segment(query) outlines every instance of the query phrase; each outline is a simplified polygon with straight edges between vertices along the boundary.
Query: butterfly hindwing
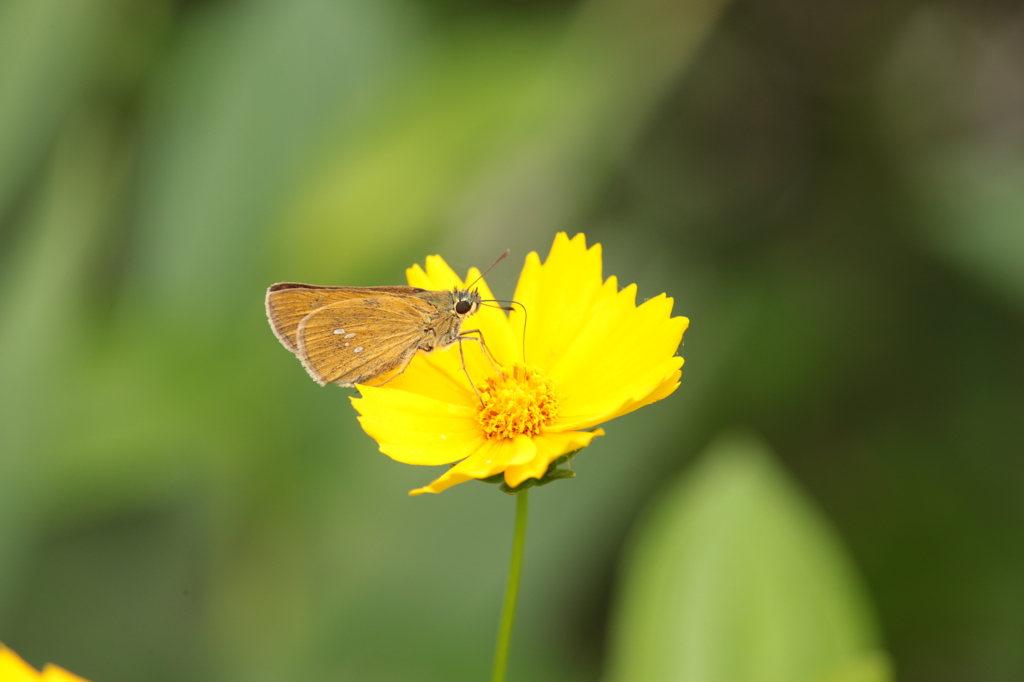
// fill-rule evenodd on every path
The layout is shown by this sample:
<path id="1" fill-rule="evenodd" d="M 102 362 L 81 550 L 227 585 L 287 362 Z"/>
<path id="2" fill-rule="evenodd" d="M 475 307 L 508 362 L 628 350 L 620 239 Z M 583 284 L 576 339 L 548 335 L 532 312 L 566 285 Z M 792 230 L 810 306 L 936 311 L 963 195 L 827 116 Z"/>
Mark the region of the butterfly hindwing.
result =
<path id="1" fill-rule="evenodd" d="M 296 354 L 312 378 L 322 385 L 333 382 L 347 387 L 402 369 L 408 364 L 425 340 L 433 338 L 432 317 L 436 309 L 415 296 L 384 296 L 351 297 L 318 308 L 303 317 L 296 328 Z"/>

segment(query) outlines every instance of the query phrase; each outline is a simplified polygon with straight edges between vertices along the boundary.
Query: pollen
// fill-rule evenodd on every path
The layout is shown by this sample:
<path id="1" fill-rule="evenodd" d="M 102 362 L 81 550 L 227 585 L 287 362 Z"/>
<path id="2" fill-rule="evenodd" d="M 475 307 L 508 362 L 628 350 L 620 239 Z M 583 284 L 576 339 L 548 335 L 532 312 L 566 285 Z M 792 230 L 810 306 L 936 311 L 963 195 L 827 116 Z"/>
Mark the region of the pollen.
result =
<path id="1" fill-rule="evenodd" d="M 477 408 L 477 419 L 487 438 L 510 439 L 520 435 L 535 436 L 557 417 L 559 399 L 553 382 L 538 370 L 518 362 L 476 385 L 483 404 Z"/>

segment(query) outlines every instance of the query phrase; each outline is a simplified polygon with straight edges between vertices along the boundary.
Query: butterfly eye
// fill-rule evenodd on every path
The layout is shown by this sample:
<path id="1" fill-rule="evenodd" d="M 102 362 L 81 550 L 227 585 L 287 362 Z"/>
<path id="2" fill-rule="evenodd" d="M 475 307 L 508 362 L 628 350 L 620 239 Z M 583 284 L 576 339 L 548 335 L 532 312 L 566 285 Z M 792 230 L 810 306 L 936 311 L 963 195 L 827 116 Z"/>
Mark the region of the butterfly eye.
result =
<path id="1" fill-rule="evenodd" d="M 469 301 L 461 300 L 456 303 L 455 308 L 455 312 L 460 315 L 465 315 L 472 309 L 472 305 Z"/>

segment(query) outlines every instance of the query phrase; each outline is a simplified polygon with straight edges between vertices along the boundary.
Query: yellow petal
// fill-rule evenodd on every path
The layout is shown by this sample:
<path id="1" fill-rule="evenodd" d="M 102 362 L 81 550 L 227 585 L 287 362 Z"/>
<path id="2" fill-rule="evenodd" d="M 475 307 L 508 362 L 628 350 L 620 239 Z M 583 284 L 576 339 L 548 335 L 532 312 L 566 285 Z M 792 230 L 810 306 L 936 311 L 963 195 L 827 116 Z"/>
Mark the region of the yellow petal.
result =
<path id="1" fill-rule="evenodd" d="M 590 310 L 587 322 L 559 362 L 550 369 L 550 374 L 569 391 L 573 381 L 582 378 L 590 379 L 596 375 L 610 377 L 614 375 L 625 376 L 643 371 L 675 354 L 689 322 L 685 317 L 671 318 L 673 300 L 661 294 L 638 307 L 634 305 L 636 286 L 631 284 L 615 295 L 602 300 Z M 616 383 L 620 379 L 616 378 L 607 383 Z"/>
<path id="2" fill-rule="evenodd" d="M 467 404 L 479 404 L 473 387 L 495 371 L 480 345 L 472 341 L 461 341 L 451 347 L 431 354 L 418 356 L 414 361 L 432 366 L 434 371 L 447 377 L 449 381 L 456 383 L 467 398 Z M 427 386 L 421 384 L 419 390 L 430 390 Z"/>
<path id="3" fill-rule="evenodd" d="M 587 249 L 584 235 L 579 234 L 570 241 L 565 233 L 559 233 L 544 264 L 540 265 L 538 256 L 534 252 L 528 256 L 516 290 L 515 299 L 526 307 L 526 316 L 517 311 L 509 315 L 516 338 L 522 338 L 523 323 L 526 318 L 525 362 L 545 369 L 553 365 L 573 340 L 586 321 L 587 313 L 595 298 L 601 295 L 602 285 L 601 262 L 601 248 L 599 244 Z"/>
<path id="4" fill-rule="evenodd" d="M 437 352 L 431 356 L 417 355 L 403 373 L 380 387 L 410 392 L 444 402 L 467 407 L 474 407 L 479 404 L 471 385 L 458 362 L 458 347 Z M 441 355 L 453 355 L 456 360 L 454 367 L 440 361 Z M 464 351 L 475 351 L 475 344 L 469 343 Z"/>
<path id="5" fill-rule="evenodd" d="M 612 297 L 601 300 L 593 307 L 588 321 L 564 356 L 551 370 L 551 376 L 557 383 L 563 397 L 557 429 L 574 429 L 592 425 L 624 413 L 622 406 L 628 404 L 634 405 L 631 409 L 648 403 L 647 397 L 655 392 L 664 397 L 663 384 L 671 379 L 674 384 L 678 378 L 672 378 L 684 361 L 675 354 L 689 321 L 684 317 L 671 317 L 672 299 L 661 294 L 638 307 L 634 307 L 635 286 L 631 285 Z"/>
<path id="6" fill-rule="evenodd" d="M 415 393 L 438 400 L 464 406 L 475 406 L 479 404 L 473 387 L 495 371 L 479 344 L 471 340 L 456 343 L 450 347 L 436 351 L 429 355 L 421 353 L 416 355 L 402 374 L 382 385 L 384 387 Z"/>
<path id="7" fill-rule="evenodd" d="M 462 288 L 462 282 L 441 256 L 435 255 L 426 257 L 426 270 L 417 264 L 407 269 L 406 274 L 410 286 L 431 290 L 450 290 L 457 287 Z"/>
<path id="8" fill-rule="evenodd" d="M 417 495 L 429 492 L 438 493 L 452 486 L 469 480 L 487 478 L 505 470 L 510 466 L 532 460 L 535 456 L 537 448 L 529 437 L 519 436 L 514 439 L 488 440 L 472 455 L 454 466 L 447 472 L 427 486 L 410 491 L 410 495 Z"/>
<path id="9" fill-rule="evenodd" d="M 431 465 L 445 464 L 465 458 L 479 449 L 485 440 L 480 430 L 472 407 L 452 404 L 407 391 L 387 387 L 360 387 L 363 398 L 352 398 L 352 404 L 360 414 L 359 421 L 365 431 L 378 442 L 381 451 L 394 459 L 408 464 Z"/>
<path id="10" fill-rule="evenodd" d="M 674 358 L 666 363 L 665 372 L 660 369 L 653 371 L 650 376 L 660 377 L 640 386 L 633 394 L 629 395 L 616 404 L 597 404 L 579 414 L 560 415 L 556 423 L 548 428 L 554 432 L 586 429 L 601 424 L 667 397 L 678 388 L 681 373 L 678 369 L 668 371 L 671 366 L 678 366 L 682 364 L 683 358 Z"/>
<path id="11" fill-rule="evenodd" d="M 42 678 L 43 682 L 88 682 L 88 681 L 67 671 L 60 667 L 52 664 L 47 664 L 42 671 Z M 0 680 L 5 679 L 0 676 Z"/>
<path id="12" fill-rule="evenodd" d="M 604 430 L 596 429 L 591 432 L 578 431 L 559 433 L 544 433 L 532 439 L 536 446 L 536 454 L 532 459 L 519 465 L 510 466 L 505 469 L 504 476 L 506 484 L 514 488 L 530 478 L 541 478 L 546 472 L 551 463 L 561 456 L 587 446 L 594 437 L 604 435 Z"/>
<path id="13" fill-rule="evenodd" d="M 14 652 L 2 644 L 0 644 L 0 681 L 7 682 L 25 682 L 34 681 L 39 679 L 39 675 L 34 668 L 29 665 Z"/>
<path id="14" fill-rule="evenodd" d="M 541 273 L 543 267 L 536 252 L 529 252 L 526 257 L 513 298 L 519 305 L 515 305 L 509 316 L 509 321 L 518 342 L 523 345 L 526 340 L 524 333 L 524 327 L 528 322 L 532 330 L 533 324 L 528 312 L 537 306 L 534 306 L 540 297 L 542 278 Z M 512 360 L 520 362 L 525 362 L 524 346 L 520 345 L 518 356 Z"/>

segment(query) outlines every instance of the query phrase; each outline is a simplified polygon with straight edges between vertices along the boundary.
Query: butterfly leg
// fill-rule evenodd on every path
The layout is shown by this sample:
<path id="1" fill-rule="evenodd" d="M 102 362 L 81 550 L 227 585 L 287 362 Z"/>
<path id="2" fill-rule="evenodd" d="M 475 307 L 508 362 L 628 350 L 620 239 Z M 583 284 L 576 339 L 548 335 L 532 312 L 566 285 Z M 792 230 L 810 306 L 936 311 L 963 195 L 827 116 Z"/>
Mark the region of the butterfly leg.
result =
<path id="1" fill-rule="evenodd" d="M 476 387 L 469 373 L 465 362 L 465 358 L 462 343 L 463 337 L 460 335 L 457 339 L 462 367 L 471 388 L 482 406 L 484 405 L 482 397 Z"/>
<path id="2" fill-rule="evenodd" d="M 496 373 L 500 373 L 500 368 L 496 365 L 491 352 L 484 339 L 484 336 L 481 330 L 476 329 L 462 331 L 459 336 L 461 338 L 472 339 L 478 341 L 481 345 L 483 353 L 490 363 L 493 369 Z M 480 337 L 467 336 L 471 334 L 476 334 Z"/>

